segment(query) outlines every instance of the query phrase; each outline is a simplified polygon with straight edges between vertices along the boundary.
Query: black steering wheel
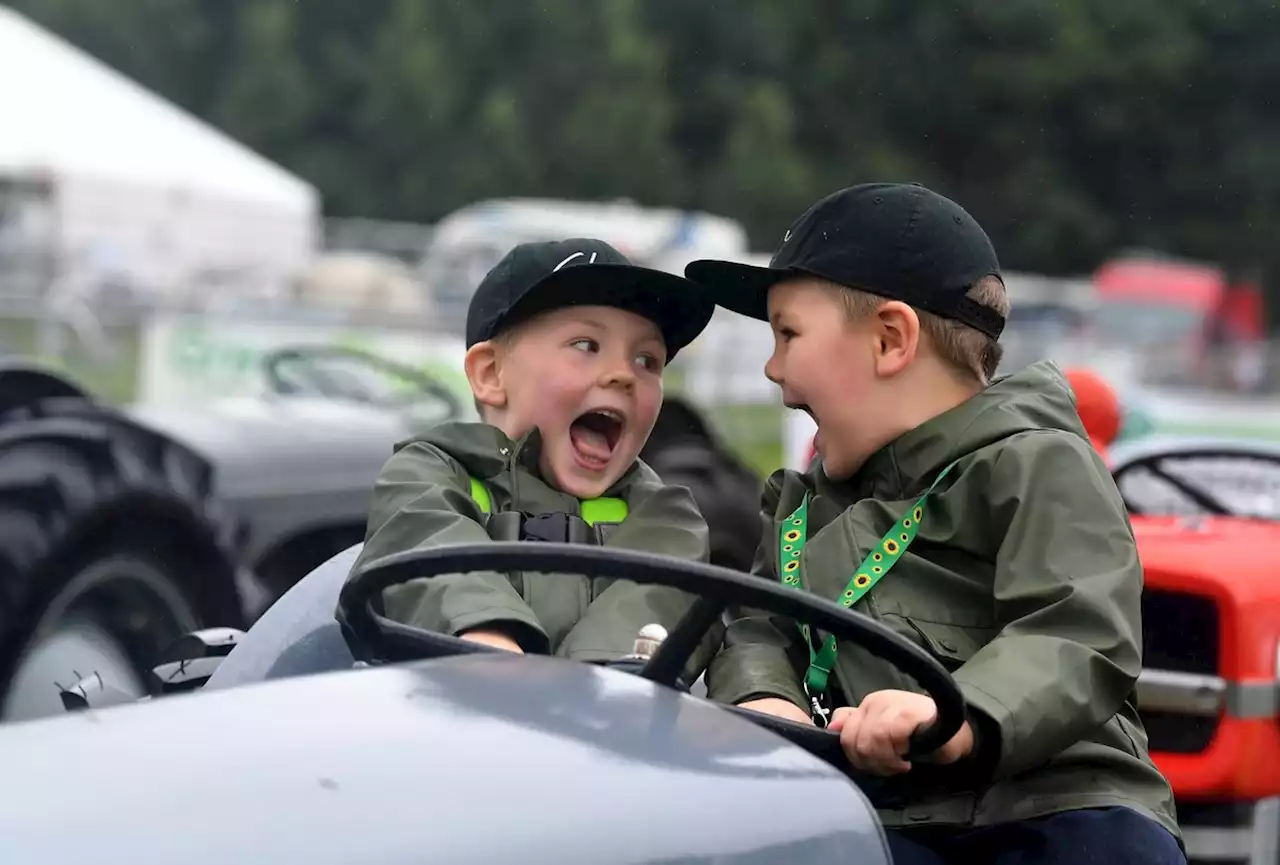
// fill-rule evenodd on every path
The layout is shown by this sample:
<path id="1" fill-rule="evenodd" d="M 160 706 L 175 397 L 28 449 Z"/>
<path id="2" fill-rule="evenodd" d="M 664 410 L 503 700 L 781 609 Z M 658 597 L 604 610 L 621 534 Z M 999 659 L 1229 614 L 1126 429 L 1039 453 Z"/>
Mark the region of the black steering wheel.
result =
<path id="1" fill-rule="evenodd" d="M 803 622 L 863 648 L 910 675 L 937 704 L 937 719 L 912 734 L 907 760 L 935 752 L 958 732 L 966 718 L 965 700 L 948 671 L 925 650 L 876 621 L 823 598 L 760 578 L 712 565 L 641 552 L 573 544 L 514 542 L 496 542 L 408 551 L 380 558 L 367 565 L 342 588 L 338 607 L 344 633 L 355 659 L 372 663 L 414 660 L 432 657 L 502 650 L 394 622 L 379 612 L 382 590 L 415 579 L 485 570 L 589 575 L 673 587 L 697 596 L 698 600 L 636 674 L 662 685 L 676 688 L 678 677 L 704 637 L 730 603 L 761 609 Z M 848 767 L 837 733 L 736 707 L 724 707 L 768 729 L 846 772 Z"/>

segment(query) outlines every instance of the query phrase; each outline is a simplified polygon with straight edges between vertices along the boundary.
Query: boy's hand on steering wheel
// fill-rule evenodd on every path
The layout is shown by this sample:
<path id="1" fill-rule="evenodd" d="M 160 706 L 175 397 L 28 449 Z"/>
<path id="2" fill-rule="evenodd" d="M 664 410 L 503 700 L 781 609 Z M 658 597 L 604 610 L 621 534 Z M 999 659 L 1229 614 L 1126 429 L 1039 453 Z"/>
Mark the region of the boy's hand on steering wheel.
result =
<path id="1" fill-rule="evenodd" d="M 478 629 L 462 632 L 459 637 L 464 640 L 520 654 L 524 653 L 520 645 L 509 637 L 497 631 Z"/>
<path id="2" fill-rule="evenodd" d="M 841 744 L 852 765 L 858 770 L 882 776 L 888 776 L 909 771 L 912 764 L 905 759 L 911 735 L 920 727 L 933 722 L 937 715 L 936 705 L 930 697 L 906 691 L 885 690 L 871 693 L 855 708 L 839 708 L 834 713 L 828 729 L 840 733 Z M 951 764 L 967 756 L 973 750 L 974 740 L 971 726 L 966 722 L 958 733 L 945 745 L 929 756 L 928 762 Z"/>
<path id="3" fill-rule="evenodd" d="M 803 724 L 813 725 L 813 721 L 808 712 L 800 708 L 788 700 L 770 697 L 750 700 L 737 704 L 743 708 Z"/>

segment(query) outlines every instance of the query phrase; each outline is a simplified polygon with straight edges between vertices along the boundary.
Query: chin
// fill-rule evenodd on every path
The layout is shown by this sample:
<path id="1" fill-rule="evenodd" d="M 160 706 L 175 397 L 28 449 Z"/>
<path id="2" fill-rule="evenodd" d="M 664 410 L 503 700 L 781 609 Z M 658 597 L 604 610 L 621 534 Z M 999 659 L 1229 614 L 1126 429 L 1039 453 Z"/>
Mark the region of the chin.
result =
<path id="1" fill-rule="evenodd" d="M 592 481 L 577 477 L 571 477 L 564 481 L 557 484 L 561 491 L 582 500 L 599 498 L 612 483 L 605 481 Z"/>
<path id="2" fill-rule="evenodd" d="M 600 472 L 589 472 L 578 467 L 570 455 L 567 465 L 552 465 L 550 475 L 556 488 L 562 492 L 580 499 L 598 498 L 616 482 L 623 472 L 612 465 Z"/>
<path id="3" fill-rule="evenodd" d="M 827 457 L 819 454 L 818 459 L 819 466 L 828 479 L 836 482 L 848 480 L 857 470 L 857 465 L 850 465 L 848 460 L 842 460 L 838 457 Z"/>

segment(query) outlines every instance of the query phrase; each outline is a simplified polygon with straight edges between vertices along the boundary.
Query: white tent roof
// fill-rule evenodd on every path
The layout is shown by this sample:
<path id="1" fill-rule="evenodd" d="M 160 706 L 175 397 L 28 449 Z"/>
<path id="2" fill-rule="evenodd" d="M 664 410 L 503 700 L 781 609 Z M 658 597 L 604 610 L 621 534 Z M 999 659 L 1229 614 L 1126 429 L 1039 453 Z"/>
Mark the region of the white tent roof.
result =
<path id="1" fill-rule="evenodd" d="M 266 204 L 300 213 L 318 209 L 318 193 L 314 187 L 6 7 L 0 5 L 0 174 L 36 170 L 163 186 L 183 191 L 202 192 L 228 199 Z"/>

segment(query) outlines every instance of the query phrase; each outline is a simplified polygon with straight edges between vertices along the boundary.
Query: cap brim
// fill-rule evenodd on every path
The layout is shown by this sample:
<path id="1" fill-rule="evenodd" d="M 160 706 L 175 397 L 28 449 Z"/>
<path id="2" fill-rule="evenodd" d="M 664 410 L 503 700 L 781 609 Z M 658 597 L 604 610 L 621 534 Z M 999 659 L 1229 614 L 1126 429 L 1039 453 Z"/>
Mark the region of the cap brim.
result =
<path id="1" fill-rule="evenodd" d="M 698 285 L 706 296 L 717 305 L 743 315 L 763 321 L 769 321 L 768 302 L 768 293 L 773 286 L 797 275 L 796 271 L 790 268 L 780 269 L 761 267 L 735 262 L 712 260 L 698 260 L 686 265 L 685 276 Z"/>
<path id="2" fill-rule="evenodd" d="M 525 318 L 539 312 L 574 306 L 596 305 L 625 309 L 648 319 L 658 326 L 666 345 L 668 361 L 690 343 L 704 330 L 714 313 L 715 305 L 694 283 L 680 276 L 639 266 L 615 264 L 596 264 L 587 266 L 568 267 L 549 276 L 530 289 L 521 300 L 510 309 L 505 317 Z"/>

